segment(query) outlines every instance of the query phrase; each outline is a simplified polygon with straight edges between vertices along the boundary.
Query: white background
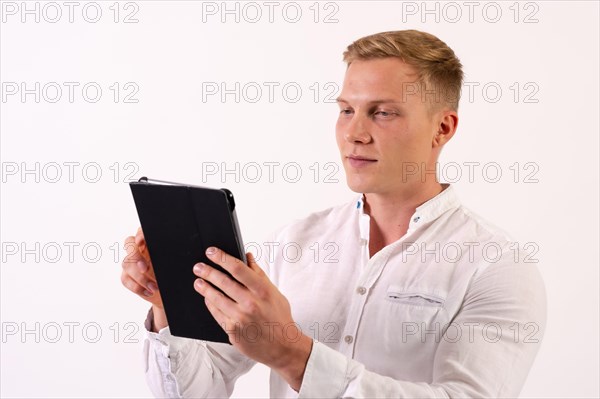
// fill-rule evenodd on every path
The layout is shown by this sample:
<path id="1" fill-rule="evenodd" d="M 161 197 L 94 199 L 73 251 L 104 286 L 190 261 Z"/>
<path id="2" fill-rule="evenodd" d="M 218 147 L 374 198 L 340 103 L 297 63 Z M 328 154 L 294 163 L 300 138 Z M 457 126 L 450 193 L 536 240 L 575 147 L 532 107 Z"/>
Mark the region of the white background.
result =
<path id="1" fill-rule="evenodd" d="M 1 271 L 1 396 L 6 397 L 142 397 L 150 395 L 142 375 L 141 344 L 147 304 L 121 286 L 122 239 L 135 232 L 138 222 L 127 181 L 142 176 L 232 189 L 236 196 L 240 222 L 245 242 L 259 241 L 277 227 L 309 213 L 347 201 L 354 195 L 346 186 L 334 139 L 337 106 L 326 98 L 342 81 L 345 67 L 340 56 L 347 45 L 361 36 L 387 30 L 420 29 L 435 34 L 452 47 L 462 62 L 473 92 L 463 91 L 458 132 L 443 152 L 441 162 L 461 165 L 461 178 L 448 168 L 442 180 L 454 179 L 460 198 L 469 207 L 512 234 L 519 243 L 534 243 L 548 294 L 548 327 L 541 349 L 521 396 L 526 397 L 599 397 L 598 242 L 598 87 L 598 3 L 594 1 L 502 2 L 477 4 L 470 17 L 468 5 L 427 2 L 432 14 L 425 14 L 422 2 L 306 2 L 277 4 L 270 23 L 267 5 L 259 1 L 260 19 L 256 7 L 237 3 L 239 23 L 231 13 L 222 23 L 222 3 L 143 1 L 118 3 L 98 2 L 103 15 L 94 24 L 95 6 L 79 1 L 69 23 L 69 8 L 58 1 L 62 17 L 55 23 L 57 7 L 37 2 L 40 20 L 23 12 L 22 2 L 3 2 L 1 32 L 1 152 L 2 170 L 1 215 L 2 266 Z M 258 366 L 239 380 L 234 396 L 261 397 L 268 396 L 268 369 Z M 203 82 L 225 83 L 229 89 L 254 82 L 263 88 L 262 98 L 253 104 L 252 84 L 236 104 L 234 94 L 203 97 Z M 102 96 L 93 104 L 94 88 L 83 98 L 82 87 L 90 82 L 101 86 Z M 32 93 L 21 98 L 21 83 L 31 90 L 40 81 L 39 104 Z M 206 175 L 212 166 L 234 170 L 239 161 L 239 173 Z M 270 181 L 265 162 L 279 162 Z M 277 82 L 272 103 L 265 82 Z M 479 162 L 471 178 L 464 162 Z M 72 103 L 65 82 L 76 82 Z M 57 93 L 51 81 L 62 87 L 62 97 L 52 104 Z M 297 103 L 292 85 L 303 89 Z M 261 165 L 262 177 L 256 181 L 256 165 Z M 499 164 L 502 174 L 498 182 L 493 182 Z M 293 24 L 297 7 L 303 14 Z M 298 182 L 292 182 L 298 169 L 302 174 Z M 282 86 L 292 87 L 284 98 Z M 127 15 L 138 22 L 123 23 Z"/>

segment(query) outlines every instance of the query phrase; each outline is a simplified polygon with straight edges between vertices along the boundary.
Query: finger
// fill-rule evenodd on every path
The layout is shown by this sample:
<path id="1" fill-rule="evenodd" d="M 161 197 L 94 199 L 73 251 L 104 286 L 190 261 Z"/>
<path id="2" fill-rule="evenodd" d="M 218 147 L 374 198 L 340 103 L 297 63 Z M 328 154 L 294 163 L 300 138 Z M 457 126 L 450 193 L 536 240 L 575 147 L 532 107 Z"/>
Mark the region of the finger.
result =
<path id="1" fill-rule="evenodd" d="M 131 236 L 128 236 L 124 241 L 123 245 L 127 255 L 126 257 L 131 255 L 132 253 L 136 251 L 137 247 L 135 243 L 135 237 Z"/>
<path id="2" fill-rule="evenodd" d="M 128 289 L 133 292 L 147 300 L 152 297 L 154 293 L 148 290 L 143 286 L 138 283 L 126 273 L 124 272 L 121 277 L 122 284 Z"/>
<path id="3" fill-rule="evenodd" d="M 205 251 L 208 258 L 225 269 L 238 281 L 253 292 L 261 289 L 263 283 L 255 271 L 248 267 L 245 263 L 238 259 L 215 247 L 210 247 Z"/>
<path id="4" fill-rule="evenodd" d="M 139 248 L 135 243 L 135 237 L 130 236 L 125 239 L 124 246 L 125 251 L 126 250 L 127 254 L 123 262 L 123 267 L 125 267 L 127 263 L 131 262 L 135 263 L 140 260 L 144 260 L 149 266 L 149 273 L 154 280 L 154 273 L 152 269 L 149 255 L 146 255 L 142 252 L 140 252 Z"/>
<path id="5" fill-rule="evenodd" d="M 240 303 L 248 294 L 247 289 L 231 278 L 224 273 L 202 262 L 201 262 L 193 266 L 193 271 L 195 275 L 211 283 L 215 286 L 219 288 L 227 295 L 236 302 Z"/>
<path id="6" fill-rule="evenodd" d="M 205 298 L 205 303 L 209 311 L 213 317 L 217 322 L 223 329 L 225 331 L 229 334 L 229 331 L 232 331 L 235 326 L 233 321 L 226 316 L 219 308 L 215 306 L 212 302 Z"/>
<path id="7" fill-rule="evenodd" d="M 142 262 L 138 261 L 137 264 L 141 271 L 148 274 L 150 278 L 156 280 L 155 274 L 150 256 L 146 248 L 142 251 L 140 251 L 141 261 Z"/>
<path id="8" fill-rule="evenodd" d="M 140 255 L 139 251 L 133 250 L 123 261 L 122 265 L 123 271 L 140 285 L 152 293 L 158 290 L 155 277 L 151 271 L 151 269 Z"/>
<path id="9" fill-rule="evenodd" d="M 139 260 L 136 264 L 130 263 L 124 268 L 124 272 L 138 284 L 142 286 L 146 289 L 152 293 L 158 291 L 158 287 L 155 279 L 154 279 L 147 273 L 141 272 L 140 262 L 144 262 Z"/>
<path id="10" fill-rule="evenodd" d="M 254 255 L 250 252 L 246 253 L 246 258 L 248 262 L 248 266 L 254 271 L 260 275 L 266 275 L 265 271 L 264 271 L 256 261 L 256 259 Z"/>
<path id="11" fill-rule="evenodd" d="M 124 248 L 127 254 L 123 261 L 123 267 L 130 263 L 135 263 L 143 259 L 134 241 L 134 237 L 130 236 L 125 239 L 124 244 Z"/>
<path id="12" fill-rule="evenodd" d="M 147 274 L 141 273 L 137 267 L 132 267 L 129 269 L 125 269 L 124 272 L 133 280 L 139 285 L 143 287 L 148 291 L 153 294 L 153 293 L 158 292 L 158 286 L 155 280 L 149 277 Z"/>
<path id="13" fill-rule="evenodd" d="M 136 242 L 140 253 L 147 263 L 151 265 L 152 264 L 150 254 L 148 250 L 148 247 L 142 232 L 140 229 L 138 233 L 136 236 Z M 153 270 L 151 270 L 152 274 L 154 274 Z"/>
<path id="14" fill-rule="evenodd" d="M 125 262 L 131 262 L 138 263 L 141 259 L 143 263 L 138 265 L 141 271 L 149 274 L 149 278 L 153 280 L 157 280 L 156 279 L 149 254 L 145 245 L 141 248 L 136 244 L 137 236 L 135 237 L 130 236 L 126 238 L 124 245 L 127 252 L 127 255 L 123 263 L 123 267 L 126 267 Z M 138 233 L 142 230 L 138 230 Z"/>
<path id="15" fill-rule="evenodd" d="M 236 303 L 231 299 L 225 296 L 224 294 L 213 287 L 207 282 L 200 278 L 197 278 L 194 283 L 194 289 L 215 305 L 218 308 L 229 318 L 233 318 L 237 313 Z"/>
<path id="16" fill-rule="evenodd" d="M 126 256 L 124 258 L 122 264 L 124 268 L 128 263 L 135 263 L 142 258 L 139 252 L 135 243 L 135 240 L 133 236 L 130 236 L 125 239 L 124 244 L 124 248 L 126 252 Z"/>
<path id="17" fill-rule="evenodd" d="M 135 241 L 138 246 L 145 246 L 145 238 L 143 232 L 143 231 L 140 226 L 136 232 Z"/>
<path id="18" fill-rule="evenodd" d="M 138 260 L 136 263 L 136 265 L 141 273 L 146 273 L 149 269 L 148 264 L 143 260 Z"/>

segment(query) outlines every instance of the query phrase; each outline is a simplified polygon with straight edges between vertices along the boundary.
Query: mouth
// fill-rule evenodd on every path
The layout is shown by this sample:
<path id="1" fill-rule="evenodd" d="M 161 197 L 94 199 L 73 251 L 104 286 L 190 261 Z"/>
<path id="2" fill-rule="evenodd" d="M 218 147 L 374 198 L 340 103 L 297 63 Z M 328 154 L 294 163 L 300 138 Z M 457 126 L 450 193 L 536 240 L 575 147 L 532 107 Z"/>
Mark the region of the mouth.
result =
<path id="1" fill-rule="evenodd" d="M 378 161 L 375 159 L 370 158 L 362 156 L 352 154 L 347 156 L 348 161 L 351 166 L 357 168 L 365 167 L 373 164 Z"/>

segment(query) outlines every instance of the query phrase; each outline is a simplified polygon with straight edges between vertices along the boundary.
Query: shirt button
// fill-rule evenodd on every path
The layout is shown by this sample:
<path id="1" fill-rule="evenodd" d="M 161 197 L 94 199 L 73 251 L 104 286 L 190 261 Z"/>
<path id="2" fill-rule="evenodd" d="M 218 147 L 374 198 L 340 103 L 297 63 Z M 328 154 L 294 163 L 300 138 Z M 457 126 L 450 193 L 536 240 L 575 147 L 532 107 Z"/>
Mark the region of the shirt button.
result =
<path id="1" fill-rule="evenodd" d="M 345 341 L 345 342 L 349 344 L 353 342 L 353 337 L 351 335 L 347 335 L 347 337 L 346 335 L 344 339 Z"/>
<path id="2" fill-rule="evenodd" d="M 357 287 L 356 292 L 361 295 L 364 295 L 366 292 L 366 288 L 361 286 L 359 287 Z"/>
<path id="3" fill-rule="evenodd" d="M 413 222 L 416 223 L 420 220 L 420 216 L 417 216 L 413 218 Z"/>

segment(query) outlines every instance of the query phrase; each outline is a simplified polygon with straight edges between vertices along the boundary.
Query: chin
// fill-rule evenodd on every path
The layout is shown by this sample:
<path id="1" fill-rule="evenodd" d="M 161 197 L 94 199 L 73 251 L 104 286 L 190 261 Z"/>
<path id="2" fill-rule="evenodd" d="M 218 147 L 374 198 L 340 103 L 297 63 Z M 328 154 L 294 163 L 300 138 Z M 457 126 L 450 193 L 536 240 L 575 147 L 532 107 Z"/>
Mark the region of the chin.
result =
<path id="1" fill-rule="evenodd" d="M 374 184 L 368 179 L 361 178 L 357 176 L 347 176 L 347 184 L 350 190 L 357 193 L 366 193 L 373 192 L 374 188 Z"/>

